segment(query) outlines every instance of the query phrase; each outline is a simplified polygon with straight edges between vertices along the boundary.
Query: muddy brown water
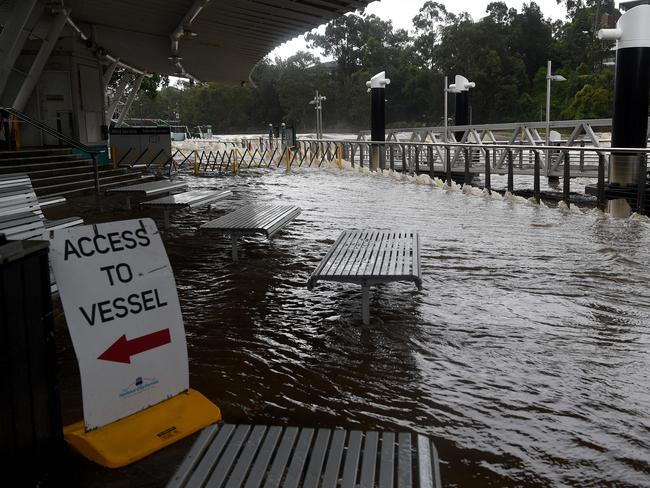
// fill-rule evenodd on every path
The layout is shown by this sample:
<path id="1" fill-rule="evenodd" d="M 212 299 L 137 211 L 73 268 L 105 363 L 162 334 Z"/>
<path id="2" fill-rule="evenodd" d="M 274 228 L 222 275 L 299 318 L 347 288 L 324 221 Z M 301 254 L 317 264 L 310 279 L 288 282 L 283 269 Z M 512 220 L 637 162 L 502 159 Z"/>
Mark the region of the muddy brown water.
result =
<path id="1" fill-rule="evenodd" d="M 279 170 L 224 177 L 185 177 L 193 188 L 231 189 L 234 196 L 219 203 L 219 215 L 247 202 L 279 202 L 301 206 L 304 212 L 270 243 L 262 238 L 246 238 L 240 247 L 240 263 L 231 263 L 228 238 L 194 233 L 208 218 L 204 211 L 177 212 L 163 239 L 174 270 L 187 333 L 191 385 L 219 405 L 227 422 L 417 431 L 431 436 L 440 454 L 443 486 L 650 486 L 650 224 L 573 214 L 357 174 L 309 170 L 289 175 Z M 360 287 L 323 282 L 312 293 L 305 288 L 309 275 L 343 228 L 409 228 L 421 232 L 424 290 L 418 292 L 412 284 L 389 284 L 371 291 L 371 325 L 363 326 L 360 319 Z M 109 471 L 72 456 L 69 483 L 84 486 L 160 486 L 170 477 L 193 439 L 188 439 L 131 467 Z M 59 319 L 59 369 L 65 422 L 81 419 L 79 383 L 74 354 Z M 121 197 L 96 199 L 91 196 L 74 199 L 56 212 L 81 214 L 89 223 L 148 216 L 160 217 L 148 211 L 121 209 Z"/>

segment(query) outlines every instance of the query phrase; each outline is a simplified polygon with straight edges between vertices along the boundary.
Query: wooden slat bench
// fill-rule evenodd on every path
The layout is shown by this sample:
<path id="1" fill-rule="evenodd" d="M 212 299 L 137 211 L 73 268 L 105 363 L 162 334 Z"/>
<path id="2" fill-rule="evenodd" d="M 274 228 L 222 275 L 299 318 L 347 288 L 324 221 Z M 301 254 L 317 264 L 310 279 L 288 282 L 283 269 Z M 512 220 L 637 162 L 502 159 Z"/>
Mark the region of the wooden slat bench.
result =
<path id="1" fill-rule="evenodd" d="M 153 200 L 145 201 L 140 204 L 141 207 L 158 208 L 163 210 L 164 218 L 164 228 L 169 229 L 169 216 L 170 212 L 186 208 L 198 208 L 204 206 L 210 206 L 211 203 L 222 199 L 232 195 L 232 191 L 196 190 L 189 191 L 163 197 Z"/>
<path id="2" fill-rule="evenodd" d="M 203 430 L 168 484 L 168 488 L 194 487 L 235 488 L 281 487 L 286 488 L 408 488 L 412 487 L 437 488 L 441 487 L 437 452 L 433 443 L 425 435 L 406 433 L 349 431 L 337 429 L 322 429 L 252 425 L 215 424 Z"/>
<path id="3" fill-rule="evenodd" d="M 215 220 L 209 222 L 201 226 L 199 230 L 217 232 L 230 235 L 232 242 L 232 257 L 234 262 L 238 260 L 237 240 L 240 236 L 245 235 L 265 234 L 270 239 L 286 225 L 298 216 L 302 212 L 299 207 L 288 205 L 264 204 L 252 204 L 240 208 Z"/>
<path id="4" fill-rule="evenodd" d="M 172 182 L 168 180 L 161 180 L 156 181 L 107 189 L 106 192 L 107 195 L 114 194 L 122 194 L 126 196 L 126 208 L 131 209 L 131 197 L 134 196 L 147 197 L 165 195 L 170 195 L 175 191 L 185 190 L 188 185 L 186 182 Z"/>
<path id="5" fill-rule="evenodd" d="M 413 281 L 418 289 L 422 289 L 422 281 L 420 263 L 420 245 L 418 232 L 408 231 L 365 230 L 363 231 L 344 231 L 332 246 L 308 280 L 307 286 L 311 291 L 318 281 L 329 281 L 354 283 L 362 285 L 362 317 L 364 325 L 369 323 L 369 287 L 377 284 L 398 281 Z"/>

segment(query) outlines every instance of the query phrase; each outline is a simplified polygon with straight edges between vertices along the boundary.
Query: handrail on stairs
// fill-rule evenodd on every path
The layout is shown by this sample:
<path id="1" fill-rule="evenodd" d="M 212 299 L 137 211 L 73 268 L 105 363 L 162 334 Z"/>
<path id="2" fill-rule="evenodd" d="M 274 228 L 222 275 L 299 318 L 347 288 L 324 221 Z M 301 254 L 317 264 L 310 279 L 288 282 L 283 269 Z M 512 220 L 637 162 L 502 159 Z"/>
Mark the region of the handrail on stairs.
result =
<path id="1" fill-rule="evenodd" d="M 41 121 L 37 120 L 22 112 L 8 107 L 0 107 L 0 114 L 2 117 L 6 140 L 11 140 L 11 124 L 9 124 L 10 117 L 19 120 L 32 126 L 56 138 L 66 144 L 81 150 L 89 154 L 92 158 L 93 166 L 95 193 L 100 194 L 99 173 L 97 159 L 97 154 L 102 151 L 86 145 L 64 134 L 49 126 Z"/>

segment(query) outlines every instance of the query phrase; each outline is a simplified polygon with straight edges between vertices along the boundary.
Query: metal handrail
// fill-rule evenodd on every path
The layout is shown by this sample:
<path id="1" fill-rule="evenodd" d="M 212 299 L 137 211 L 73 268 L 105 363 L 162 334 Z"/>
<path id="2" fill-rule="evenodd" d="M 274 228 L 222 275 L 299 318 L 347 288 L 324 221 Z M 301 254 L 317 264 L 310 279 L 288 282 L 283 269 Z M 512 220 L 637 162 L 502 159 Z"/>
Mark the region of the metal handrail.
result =
<path id="1" fill-rule="evenodd" d="M 64 143 L 90 154 L 93 162 L 94 184 L 96 193 L 100 194 L 99 177 L 99 172 L 97 160 L 97 155 L 101 150 L 90 147 L 62 133 L 40 121 L 37 120 L 20 111 L 7 107 L 0 107 L 0 111 L 4 116 L 9 115 L 38 129 L 64 142 Z"/>
<path id="2" fill-rule="evenodd" d="M 500 149 L 540 151 L 574 151 L 578 152 L 615 153 L 649 154 L 650 148 L 629 148 L 607 147 L 583 146 L 532 145 L 497 143 L 489 143 L 489 149 Z M 378 141 L 366 140 L 362 141 L 354 140 L 343 140 L 327 139 L 323 140 L 315 139 L 300 138 L 299 142 L 343 144 L 355 144 L 396 146 L 409 145 L 407 146 L 466 148 L 477 150 L 481 150 L 483 145 L 488 146 L 488 144 L 466 143 L 423 142 L 409 141 Z"/>

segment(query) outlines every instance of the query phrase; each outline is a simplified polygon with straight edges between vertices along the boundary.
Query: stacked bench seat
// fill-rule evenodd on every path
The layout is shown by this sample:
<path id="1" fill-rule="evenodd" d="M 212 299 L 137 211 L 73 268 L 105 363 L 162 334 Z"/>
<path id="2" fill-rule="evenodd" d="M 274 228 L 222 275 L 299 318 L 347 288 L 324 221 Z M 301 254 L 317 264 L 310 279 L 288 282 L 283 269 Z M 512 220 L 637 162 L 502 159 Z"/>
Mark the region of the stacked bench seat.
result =
<path id="1" fill-rule="evenodd" d="M 232 191 L 197 190 L 193 190 L 163 197 L 156 199 L 143 202 L 139 205 L 143 207 L 163 209 L 164 219 L 164 228 L 169 229 L 169 216 L 170 212 L 188 208 L 197 208 L 205 206 L 210 206 L 214 202 L 225 198 L 232 195 Z"/>
<path id="2" fill-rule="evenodd" d="M 232 255 L 233 261 L 238 261 L 237 241 L 240 236 L 247 235 L 264 234 L 270 239 L 285 226 L 299 215 L 302 211 L 299 207 L 288 205 L 266 204 L 250 204 L 201 226 L 199 230 L 216 232 L 230 235 L 232 242 Z"/>
<path id="3" fill-rule="evenodd" d="M 18 174 L 0 177 L 0 234 L 4 234 L 8 240 L 24 240 L 29 239 L 48 240 L 48 231 L 84 224 L 82 218 L 75 217 L 53 220 L 46 220 L 41 210 L 42 202 L 37 199 L 31 181 L 27 175 Z M 57 289 L 52 273 L 50 273 L 51 285 L 51 292 L 55 293 Z M 61 203 L 60 198 L 55 197 L 51 202 Z"/>
<path id="4" fill-rule="evenodd" d="M 116 194 L 126 195 L 126 208 L 131 209 L 131 199 L 133 196 L 146 197 L 169 195 L 177 191 L 181 191 L 186 189 L 188 185 L 186 182 L 174 182 L 167 180 L 161 180 L 150 182 L 107 189 L 106 192 L 107 195 Z"/>
<path id="5" fill-rule="evenodd" d="M 42 210 L 43 203 L 36 196 L 30 178 L 22 173 L 0 177 L 0 217 L 2 221 L 2 228 L 6 230 L 7 238 L 12 234 L 11 227 L 16 226 L 14 234 L 19 235 L 23 230 L 34 229 L 54 230 L 83 224 L 83 219 L 75 217 L 53 220 L 49 220 L 44 217 Z M 66 202 L 64 197 L 54 197 L 45 202 L 49 205 Z"/>
<path id="6" fill-rule="evenodd" d="M 286 488 L 412 488 L 437 488 L 441 487 L 437 451 L 428 437 L 420 434 L 332 429 L 319 429 L 254 425 L 215 424 L 203 430 L 168 484 L 168 488 L 194 487 L 235 488 L 281 487 Z"/>
<path id="7" fill-rule="evenodd" d="M 369 323 L 369 286 L 396 281 L 407 281 L 414 282 L 418 289 L 422 289 L 422 280 L 420 262 L 420 243 L 418 233 L 412 231 L 362 230 L 357 231 L 344 231 L 332 246 L 310 277 L 307 284 L 311 291 L 319 281 L 329 281 L 354 283 L 362 286 L 362 317 L 364 325 Z"/>

